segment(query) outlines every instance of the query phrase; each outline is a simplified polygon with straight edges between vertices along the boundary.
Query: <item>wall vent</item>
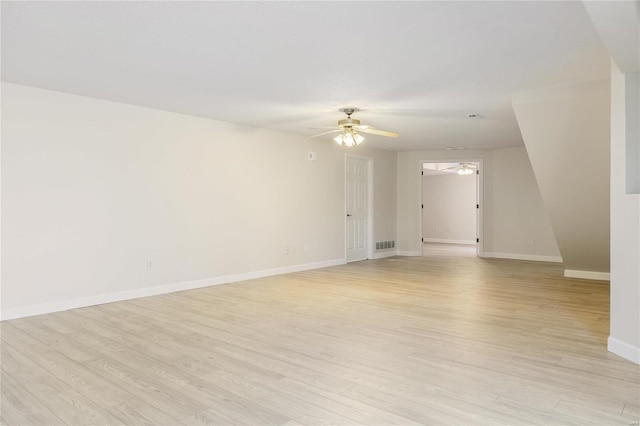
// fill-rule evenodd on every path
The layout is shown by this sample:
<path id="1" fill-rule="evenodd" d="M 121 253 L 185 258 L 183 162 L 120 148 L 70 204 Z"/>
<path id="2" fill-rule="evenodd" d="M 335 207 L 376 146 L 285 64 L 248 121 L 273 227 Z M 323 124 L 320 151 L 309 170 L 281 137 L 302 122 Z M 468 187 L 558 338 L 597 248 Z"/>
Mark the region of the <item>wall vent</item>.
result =
<path id="1" fill-rule="evenodd" d="M 376 242 L 376 250 L 383 250 L 395 248 L 395 241 L 386 241 L 382 242 Z"/>

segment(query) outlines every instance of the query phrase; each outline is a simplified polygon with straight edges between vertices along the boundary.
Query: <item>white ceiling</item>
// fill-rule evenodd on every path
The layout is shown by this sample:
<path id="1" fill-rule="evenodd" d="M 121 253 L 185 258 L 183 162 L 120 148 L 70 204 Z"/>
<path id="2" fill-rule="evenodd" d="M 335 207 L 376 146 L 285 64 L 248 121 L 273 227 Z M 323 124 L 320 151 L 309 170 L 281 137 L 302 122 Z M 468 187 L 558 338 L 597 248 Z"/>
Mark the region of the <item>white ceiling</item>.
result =
<path id="1" fill-rule="evenodd" d="M 398 139 L 367 135 L 367 146 L 391 150 L 438 149 L 449 147 L 486 148 L 522 145 L 522 139 L 510 104 L 511 93 L 609 77 L 609 57 L 580 1 L 528 2 L 308 2 L 2 2 L 2 80 L 11 82 L 304 135 L 320 133 L 308 127 L 334 126 L 343 116 L 339 108 L 354 106 L 362 110 L 353 116 L 376 128 L 400 132 Z M 481 114 L 482 119 L 467 119 L 469 113 Z"/>

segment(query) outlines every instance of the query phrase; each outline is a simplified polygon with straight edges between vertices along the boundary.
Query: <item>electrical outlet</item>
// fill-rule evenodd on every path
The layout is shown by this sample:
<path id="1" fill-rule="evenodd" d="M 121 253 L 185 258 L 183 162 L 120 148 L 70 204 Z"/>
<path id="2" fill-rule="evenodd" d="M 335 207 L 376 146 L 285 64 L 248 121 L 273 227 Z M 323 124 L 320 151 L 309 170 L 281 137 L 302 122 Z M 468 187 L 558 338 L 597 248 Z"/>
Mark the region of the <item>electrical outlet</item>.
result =
<path id="1" fill-rule="evenodd" d="M 144 263 L 146 264 L 146 268 L 147 270 L 151 270 L 153 269 L 153 265 L 151 260 L 148 260 Z"/>
<path id="2" fill-rule="evenodd" d="M 537 245 L 537 243 L 536 239 L 533 239 L 532 244 L 533 245 Z"/>
<path id="3" fill-rule="evenodd" d="M 290 248 L 287 246 L 286 248 L 285 246 L 284 253 L 287 255 L 291 254 L 290 253 Z"/>

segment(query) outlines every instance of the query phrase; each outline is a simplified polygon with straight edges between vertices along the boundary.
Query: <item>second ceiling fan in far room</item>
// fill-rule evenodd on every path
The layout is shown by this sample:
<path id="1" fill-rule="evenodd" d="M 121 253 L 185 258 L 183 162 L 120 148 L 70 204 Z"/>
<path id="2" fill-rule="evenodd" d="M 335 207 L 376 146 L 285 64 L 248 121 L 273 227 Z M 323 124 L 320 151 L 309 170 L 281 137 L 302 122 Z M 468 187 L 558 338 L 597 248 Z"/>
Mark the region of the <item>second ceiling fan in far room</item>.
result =
<path id="1" fill-rule="evenodd" d="M 457 169 L 456 173 L 462 176 L 466 175 L 470 175 L 474 173 L 477 169 L 477 166 L 472 163 L 468 162 L 460 162 L 458 165 L 451 167 L 446 168 L 441 170 L 453 170 Z"/>

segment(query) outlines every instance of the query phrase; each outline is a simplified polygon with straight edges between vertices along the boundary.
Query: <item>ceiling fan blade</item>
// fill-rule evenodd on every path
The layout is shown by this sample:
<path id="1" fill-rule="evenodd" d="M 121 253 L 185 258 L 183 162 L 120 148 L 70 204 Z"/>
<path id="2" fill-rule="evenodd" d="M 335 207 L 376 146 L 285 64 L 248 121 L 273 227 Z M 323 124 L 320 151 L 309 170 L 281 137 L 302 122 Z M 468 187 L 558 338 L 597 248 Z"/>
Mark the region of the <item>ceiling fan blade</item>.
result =
<path id="1" fill-rule="evenodd" d="M 366 128 L 368 129 L 362 129 L 362 132 L 372 134 L 395 138 L 399 136 L 399 134 L 394 132 L 385 131 L 371 128 Z"/>
<path id="2" fill-rule="evenodd" d="M 311 136 L 307 137 L 309 138 L 313 138 L 328 134 L 337 132 L 341 132 L 344 130 L 340 129 L 336 129 L 338 130 L 333 130 L 326 132 L 325 132 Z"/>
<path id="3" fill-rule="evenodd" d="M 437 169 L 440 171 L 449 170 L 466 169 L 464 168 L 471 169 L 477 169 L 477 166 L 470 163 L 460 163 L 460 164 L 442 169 Z"/>
<path id="4" fill-rule="evenodd" d="M 333 130 L 337 129 L 336 126 L 326 127 L 314 127 L 310 126 L 307 128 L 312 129 L 320 130 L 325 129 L 335 129 Z"/>

